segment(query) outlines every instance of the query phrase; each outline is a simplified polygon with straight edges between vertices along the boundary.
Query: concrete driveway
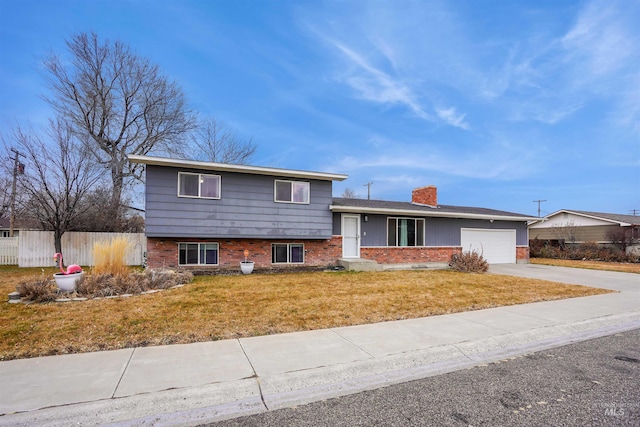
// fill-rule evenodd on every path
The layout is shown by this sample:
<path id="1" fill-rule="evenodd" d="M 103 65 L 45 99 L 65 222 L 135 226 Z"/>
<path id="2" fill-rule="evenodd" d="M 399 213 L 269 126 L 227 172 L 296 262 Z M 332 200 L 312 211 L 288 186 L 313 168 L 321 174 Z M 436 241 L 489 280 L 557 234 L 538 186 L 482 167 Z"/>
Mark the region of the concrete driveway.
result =
<path id="1" fill-rule="evenodd" d="M 609 289 L 621 292 L 629 292 L 636 294 L 640 298 L 640 274 L 627 273 L 573 268 L 551 266 L 534 264 L 495 264 L 490 266 L 489 273 L 523 277 L 537 279 Z"/>

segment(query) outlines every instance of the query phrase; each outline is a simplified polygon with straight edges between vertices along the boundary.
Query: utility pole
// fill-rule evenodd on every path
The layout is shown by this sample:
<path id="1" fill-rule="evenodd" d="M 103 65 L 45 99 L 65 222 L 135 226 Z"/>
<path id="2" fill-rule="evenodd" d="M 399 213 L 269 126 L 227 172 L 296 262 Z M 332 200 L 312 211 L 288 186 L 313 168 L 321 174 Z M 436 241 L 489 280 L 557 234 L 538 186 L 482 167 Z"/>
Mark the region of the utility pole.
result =
<path id="1" fill-rule="evenodd" d="M 366 199 L 370 200 L 370 188 L 373 183 L 374 182 L 368 182 L 368 183 L 363 185 L 363 186 L 367 186 L 368 188 L 368 198 Z"/>
<path id="2" fill-rule="evenodd" d="M 9 159 L 14 161 L 13 174 L 12 190 L 10 204 L 10 224 L 9 237 L 14 237 L 15 213 L 16 186 L 17 182 L 17 178 L 18 174 L 24 174 L 24 165 L 19 160 L 20 156 L 25 157 L 20 152 L 12 148 L 10 150 L 14 153 L 15 157 Z"/>
<path id="3" fill-rule="evenodd" d="M 632 216 L 637 216 L 637 213 L 640 212 L 640 210 L 636 209 L 631 209 L 633 210 L 628 211 L 634 215 Z"/>
<path id="4" fill-rule="evenodd" d="M 546 202 L 548 200 L 534 200 L 533 202 L 538 204 L 538 217 L 541 217 L 541 204 L 542 202 Z"/>

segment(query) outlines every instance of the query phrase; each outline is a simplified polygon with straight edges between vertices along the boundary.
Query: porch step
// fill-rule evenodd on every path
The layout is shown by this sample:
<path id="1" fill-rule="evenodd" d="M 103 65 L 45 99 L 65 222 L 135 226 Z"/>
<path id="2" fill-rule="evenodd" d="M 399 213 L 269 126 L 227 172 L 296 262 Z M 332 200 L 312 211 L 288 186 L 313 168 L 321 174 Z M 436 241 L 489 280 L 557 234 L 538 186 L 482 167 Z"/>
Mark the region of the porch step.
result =
<path id="1" fill-rule="evenodd" d="M 383 266 L 374 261 L 360 258 L 342 258 L 338 260 L 338 265 L 342 266 L 348 271 L 383 271 Z"/>
<path id="2" fill-rule="evenodd" d="M 427 262 L 423 263 L 409 263 L 387 264 L 382 265 L 384 271 L 405 270 L 416 270 L 431 269 L 429 270 L 438 269 L 448 269 L 449 267 L 448 263 L 440 262 Z"/>

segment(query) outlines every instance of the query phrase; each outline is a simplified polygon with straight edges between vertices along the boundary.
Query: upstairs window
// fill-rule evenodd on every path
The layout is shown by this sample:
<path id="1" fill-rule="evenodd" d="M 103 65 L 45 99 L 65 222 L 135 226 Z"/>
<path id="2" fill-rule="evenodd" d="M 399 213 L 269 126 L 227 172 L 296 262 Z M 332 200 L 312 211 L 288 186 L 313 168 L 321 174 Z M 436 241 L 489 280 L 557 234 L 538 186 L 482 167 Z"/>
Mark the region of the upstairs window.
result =
<path id="1" fill-rule="evenodd" d="M 399 246 L 403 247 L 412 246 L 424 246 L 424 219 L 404 218 L 388 218 L 388 246 Z"/>
<path id="2" fill-rule="evenodd" d="M 178 177 L 178 197 L 185 197 L 203 198 L 214 199 L 220 199 L 220 187 L 221 179 L 219 175 L 199 174 L 193 173 L 179 172 Z"/>
<path id="3" fill-rule="evenodd" d="M 309 182 L 275 180 L 275 202 L 290 203 L 309 204 L 310 184 Z"/>

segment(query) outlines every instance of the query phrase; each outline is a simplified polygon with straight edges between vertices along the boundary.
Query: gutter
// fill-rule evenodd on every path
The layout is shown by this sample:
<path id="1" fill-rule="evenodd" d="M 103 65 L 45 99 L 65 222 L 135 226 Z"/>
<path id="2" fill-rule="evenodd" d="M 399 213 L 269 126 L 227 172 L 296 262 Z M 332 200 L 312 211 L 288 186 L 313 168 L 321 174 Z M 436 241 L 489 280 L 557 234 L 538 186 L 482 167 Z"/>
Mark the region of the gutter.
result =
<path id="1" fill-rule="evenodd" d="M 143 164 L 179 168 L 190 168 L 194 169 L 241 173 L 273 176 L 321 180 L 334 181 L 342 181 L 348 178 L 348 175 L 342 174 L 295 170 L 265 167 L 199 161 L 167 158 L 137 155 L 127 155 L 130 162 Z"/>
<path id="2" fill-rule="evenodd" d="M 345 213 L 387 214 L 426 217 L 439 217 L 465 219 L 499 220 L 504 221 L 519 221 L 526 222 L 540 219 L 535 217 L 500 215 L 479 214 L 455 212 L 429 211 L 416 210 L 394 209 L 359 207 L 342 206 L 330 205 L 329 208 L 332 212 Z"/>

